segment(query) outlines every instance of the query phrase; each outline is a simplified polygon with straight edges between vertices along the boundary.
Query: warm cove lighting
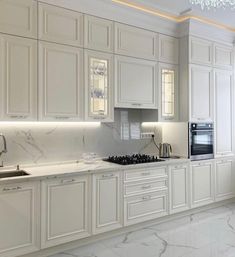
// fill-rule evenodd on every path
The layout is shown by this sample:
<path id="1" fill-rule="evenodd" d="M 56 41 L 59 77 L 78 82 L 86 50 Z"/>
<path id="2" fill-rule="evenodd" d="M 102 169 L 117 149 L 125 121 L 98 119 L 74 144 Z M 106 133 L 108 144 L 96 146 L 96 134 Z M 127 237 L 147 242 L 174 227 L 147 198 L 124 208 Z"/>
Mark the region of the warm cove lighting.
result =
<path id="1" fill-rule="evenodd" d="M 55 126 L 66 127 L 98 127 L 102 124 L 99 122 L 30 122 L 24 121 L 26 122 L 10 121 L 4 121 L 0 122 L 0 128 L 3 126 L 26 126 L 43 127 L 51 127 Z"/>
<path id="2" fill-rule="evenodd" d="M 156 9 L 151 8 L 141 5 L 125 0 L 113 0 L 111 1 L 131 8 L 141 11 L 142 11 L 146 13 L 164 18 L 170 20 L 174 21 L 179 23 L 185 21 L 189 19 L 195 20 L 200 22 L 205 23 L 209 25 L 215 26 L 219 28 L 235 32 L 235 28 L 228 26 L 225 25 L 221 23 L 202 17 L 193 15 L 177 16 L 172 15 L 167 13 L 165 13 Z"/>

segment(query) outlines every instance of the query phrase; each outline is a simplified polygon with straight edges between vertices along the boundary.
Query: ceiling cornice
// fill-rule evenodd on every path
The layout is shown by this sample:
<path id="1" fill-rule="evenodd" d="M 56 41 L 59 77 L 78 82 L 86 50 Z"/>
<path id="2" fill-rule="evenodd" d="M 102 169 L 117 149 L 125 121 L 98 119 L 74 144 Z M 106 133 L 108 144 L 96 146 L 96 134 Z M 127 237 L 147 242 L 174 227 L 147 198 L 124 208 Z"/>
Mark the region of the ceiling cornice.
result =
<path id="1" fill-rule="evenodd" d="M 235 32 L 235 27 L 231 27 L 222 23 L 209 19 L 199 16 L 189 14 L 187 15 L 173 15 L 169 13 L 165 12 L 162 11 L 155 8 L 149 7 L 132 2 L 128 0 L 112 0 L 112 2 L 129 7 L 130 8 L 140 11 L 153 15 L 169 20 L 179 23 L 183 22 L 189 19 L 195 20 L 204 23 L 214 26 L 215 26 L 221 29 L 227 30 L 231 32 Z"/>

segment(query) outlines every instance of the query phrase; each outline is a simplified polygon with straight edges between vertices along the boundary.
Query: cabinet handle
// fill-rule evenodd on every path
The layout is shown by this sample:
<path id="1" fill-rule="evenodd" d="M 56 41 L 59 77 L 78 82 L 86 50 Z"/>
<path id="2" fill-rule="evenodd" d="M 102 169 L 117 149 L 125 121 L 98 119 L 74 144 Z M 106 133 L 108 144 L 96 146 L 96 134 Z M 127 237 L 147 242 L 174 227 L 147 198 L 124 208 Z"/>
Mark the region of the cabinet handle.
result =
<path id="1" fill-rule="evenodd" d="M 114 177 L 114 174 L 109 174 L 105 175 L 102 175 L 102 178 L 109 178 Z"/>
<path id="2" fill-rule="evenodd" d="M 146 185 L 141 187 L 143 188 L 141 189 L 147 189 L 151 188 L 151 185 Z"/>
<path id="3" fill-rule="evenodd" d="M 12 115 L 9 117 L 16 119 L 25 119 L 28 117 L 24 115 Z"/>
<path id="4" fill-rule="evenodd" d="M 75 182 L 75 179 L 70 179 L 72 180 L 61 180 L 62 185 L 63 184 L 67 183 L 71 183 Z"/>
<path id="5" fill-rule="evenodd" d="M 92 117 L 93 119 L 98 120 L 105 119 L 107 117 L 103 116 L 99 116 L 97 117 Z"/>
<path id="6" fill-rule="evenodd" d="M 150 172 L 145 172 L 140 175 L 144 176 L 147 176 L 151 174 Z"/>
<path id="7" fill-rule="evenodd" d="M 55 119 L 62 120 L 69 119 L 71 117 L 63 116 L 55 116 Z"/>
<path id="8" fill-rule="evenodd" d="M 138 103 L 132 103 L 132 106 L 142 106 L 142 104 Z"/>
<path id="9" fill-rule="evenodd" d="M 10 188 L 4 188 L 3 190 L 4 192 L 9 191 L 15 191 L 20 190 L 23 188 L 19 186 L 16 187 Z"/>
<path id="10" fill-rule="evenodd" d="M 142 200 L 147 201 L 145 200 L 150 200 L 151 198 L 151 196 L 144 196 L 143 195 Z"/>

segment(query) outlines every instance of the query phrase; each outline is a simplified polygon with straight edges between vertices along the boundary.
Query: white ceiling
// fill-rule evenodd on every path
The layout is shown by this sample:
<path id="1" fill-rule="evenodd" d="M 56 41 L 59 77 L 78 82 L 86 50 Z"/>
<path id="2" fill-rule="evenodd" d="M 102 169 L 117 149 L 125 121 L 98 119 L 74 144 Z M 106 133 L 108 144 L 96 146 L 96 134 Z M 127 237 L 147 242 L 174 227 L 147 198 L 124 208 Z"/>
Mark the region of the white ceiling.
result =
<path id="1" fill-rule="evenodd" d="M 232 27 L 235 27 L 235 10 L 227 9 L 207 10 L 203 10 L 198 6 L 191 5 L 188 0 L 133 0 L 133 2 L 139 3 L 144 5 L 145 6 L 153 7 L 154 8 L 171 13 L 171 14 L 178 15 L 186 10 L 191 9 L 193 10 L 189 13 L 191 14 L 203 17 L 228 25 Z"/>

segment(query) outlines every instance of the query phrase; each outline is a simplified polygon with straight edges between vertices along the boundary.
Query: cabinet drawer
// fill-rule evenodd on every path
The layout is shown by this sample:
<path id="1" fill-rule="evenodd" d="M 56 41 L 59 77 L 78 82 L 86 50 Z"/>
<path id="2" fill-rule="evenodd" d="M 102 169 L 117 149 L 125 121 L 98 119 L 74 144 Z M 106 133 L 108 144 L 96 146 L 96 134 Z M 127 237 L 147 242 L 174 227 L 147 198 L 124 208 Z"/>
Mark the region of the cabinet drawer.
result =
<path id="1" fill-rule="evenodd" d="M 166 191 L 161 192 L 146 194 L 136 197 L 130 197 L 125 200 L 124 201 L 124 213 L 125 219 L 124 221 L 125 225 L 129 225 L 149 220 L 160 217 L 166 215 L 167 215 L 167 199 L 168 199 Z"/>
<path id="2" fill-rule="evenodd" d="M 161 168 L 149 169 L 145 169 L 133 170 L 125 171 L 124 175 L 125 181 L 135 181 L 157 177 L 167 177 L 167 168 L 165 167 L 159 167 Z"/>
<path id="3" fill-rule="evenodd" d="M 167 179 L 161 179 L 163 180 L 158 180 L 154 181 L 150 180 L 149 182 L 147 181 L 144 183 L 135 184 L 131 185 L 126 185 L 125 188 L 125 195 L 131 195 L 135 194 L 142 193 L 142 194 L 149 191 L 153 191 L 167 189 L 168 183 L 167 184 Z"/>

